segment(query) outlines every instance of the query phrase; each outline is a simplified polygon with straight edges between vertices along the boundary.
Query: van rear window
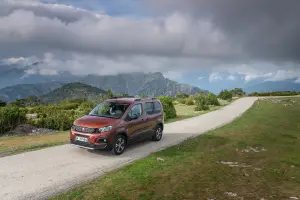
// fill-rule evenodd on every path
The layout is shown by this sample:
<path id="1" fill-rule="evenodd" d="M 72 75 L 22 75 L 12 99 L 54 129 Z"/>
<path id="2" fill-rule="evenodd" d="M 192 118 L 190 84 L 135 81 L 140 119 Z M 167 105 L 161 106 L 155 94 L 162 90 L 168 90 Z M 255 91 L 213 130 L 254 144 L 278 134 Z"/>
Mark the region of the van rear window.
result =
<path id="1" fill-rule="evenodd" d="M 145 104 L 145 108 L 144 108 L 146 113 L 149 114 L 149 115 L 154 113 L 154 103 L 152 102 L 146 102 Z"/>
<path id="2" fill-rule="evenodd" d="M 157 101 L 154 101 L 154 113 L 158 113 L 161 112 L 162 108 L 161 104 Z"/>

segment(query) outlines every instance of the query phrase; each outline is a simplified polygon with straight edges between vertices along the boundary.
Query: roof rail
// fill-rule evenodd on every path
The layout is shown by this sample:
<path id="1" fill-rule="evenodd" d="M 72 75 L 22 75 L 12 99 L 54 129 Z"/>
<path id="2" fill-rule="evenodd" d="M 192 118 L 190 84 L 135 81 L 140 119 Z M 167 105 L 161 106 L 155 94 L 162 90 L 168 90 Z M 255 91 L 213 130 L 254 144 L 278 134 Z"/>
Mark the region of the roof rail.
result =
<path id="1" fill-rule="evenodd" d="M 115 96 L 110 99 L 126 98 L 137 98 L 133 96 Z"/>

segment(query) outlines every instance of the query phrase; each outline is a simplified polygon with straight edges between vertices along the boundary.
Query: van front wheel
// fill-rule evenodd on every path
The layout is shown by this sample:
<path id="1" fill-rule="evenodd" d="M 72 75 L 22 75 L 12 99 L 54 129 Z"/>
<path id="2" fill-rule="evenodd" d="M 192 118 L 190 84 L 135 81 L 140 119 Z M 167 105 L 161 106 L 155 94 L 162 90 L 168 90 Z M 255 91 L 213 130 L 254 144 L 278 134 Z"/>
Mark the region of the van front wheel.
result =
<path id="1" fill-rule="evenodd" d="M 121 135 L 117 135 L 114 142 L 113 146 L 112 151 L 115 155 L 119 155 L 123 153 L 125 149 L 126 145 L 126 141 L 125 136 Z"/>

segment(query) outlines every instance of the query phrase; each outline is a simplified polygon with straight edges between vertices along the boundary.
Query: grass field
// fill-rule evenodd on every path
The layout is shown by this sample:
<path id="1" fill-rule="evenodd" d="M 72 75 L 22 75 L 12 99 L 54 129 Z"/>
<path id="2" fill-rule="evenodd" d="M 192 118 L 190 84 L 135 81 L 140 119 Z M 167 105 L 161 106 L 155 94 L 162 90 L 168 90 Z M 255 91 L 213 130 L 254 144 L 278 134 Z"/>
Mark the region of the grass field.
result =
<path id="1" fill-rule="evenodd" d="M 300 198 L 300 102 L 300 98 L 292 98 L 295 102 L 290 104 L 271 102 L 271 100 L 261 100 L 243 115 L 232 123 L 223 127 L 177 145 L 151 155 L 119 170 L 109 173 L 95 181 L 52 198 L 53 200 L 68 199 L 85 200 L 83 199 L 132 200 L 138 199 L 142 200 L 155 199 L 160 200 L 205 199 L 225 200 L 229 199 L 258 200 L 276 199 L 280 200 Z"/>
<path id="2" fill-rule="evenodd" d="M 69 143 L 69 131 L 64 131 L 66 132 L 61 132 L 53 134 L 36 136 L 18 136 L 4 137 L 0 137 L 0 157 L 19 153 L 27 151 L 31 151 L 53 146 L 65 144 Z M 194 110 L 195 106 L 179 105 L 175 105 L 176 110 L 178 116 L 175 118 L 165 122 L 168 123 L 188 118 L 200 115 L 218 109 L 229 103 L 225 101 L 221 101 L 221 106 L 211 107 L 209 111 L 195 112 Z"/>

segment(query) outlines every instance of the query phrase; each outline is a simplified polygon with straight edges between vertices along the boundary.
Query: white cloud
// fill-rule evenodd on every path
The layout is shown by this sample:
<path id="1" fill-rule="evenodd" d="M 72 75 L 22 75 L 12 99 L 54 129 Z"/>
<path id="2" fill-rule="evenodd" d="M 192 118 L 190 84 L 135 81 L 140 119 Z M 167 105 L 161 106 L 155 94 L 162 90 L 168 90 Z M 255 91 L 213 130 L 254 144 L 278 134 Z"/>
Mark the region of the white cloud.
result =
<path id="1" fill-rule="evenodd" d="M 205 78 L 201 76 L 197 78 L 197 80 L 201 80 Z"/>
<path id="2" fill-rule="evenodd" d="M 227 73 L 230 75 L 226 78 L 229 80 L 234 80 L 234 78 L 241 77 L 247 82 L 252 81 L 257 79 L 261 79 L 265 81 L 281 81 L 289 79 L 300 78 L 300 70 L 298 70 L 300 66 L 298 65 L 287 63 L 280 63 L 276 64 L 266 63 L 254 63 L 256 64 L 251 64 L 235 65 L 237 66 L 231 65 L 225 65 L 218 67 L 214 69 L 215 73 Z M 286 69 L 281 69 L 282 65 L 284 65 Z"/>
<path id="3" fill-rule="evenodd" d="M 232 81 L 236 80 L 237 77 L 232 75 L 229 75 L 227 78 L 227 80 L 231 80 Z"/>
<path id="4" fill-rule="evenodd" d="M 166 72 L 162 75 L 165 75 L 163 76 L 169 79 L 174 80 L 181 78 L 183 75 L 183 73 L 179 71 L 169 71 L 167 72 Z"/>
<path id="5" fill-rule="evenodd" d="M 210 74 L 209 77 L 209 81 L 211 82 L 223 80 L 223 77 L 220 73 L 214 72 Z"/>
<path id="6" fill-rule="evenodd" d="M 300 77 L 300 71 L 298 70 L 279 70 L 275 72 L 269 77 L 271 78 L 267 78 L 266 81 L 281 81 L 289 79 L 292 79 Z"/>

